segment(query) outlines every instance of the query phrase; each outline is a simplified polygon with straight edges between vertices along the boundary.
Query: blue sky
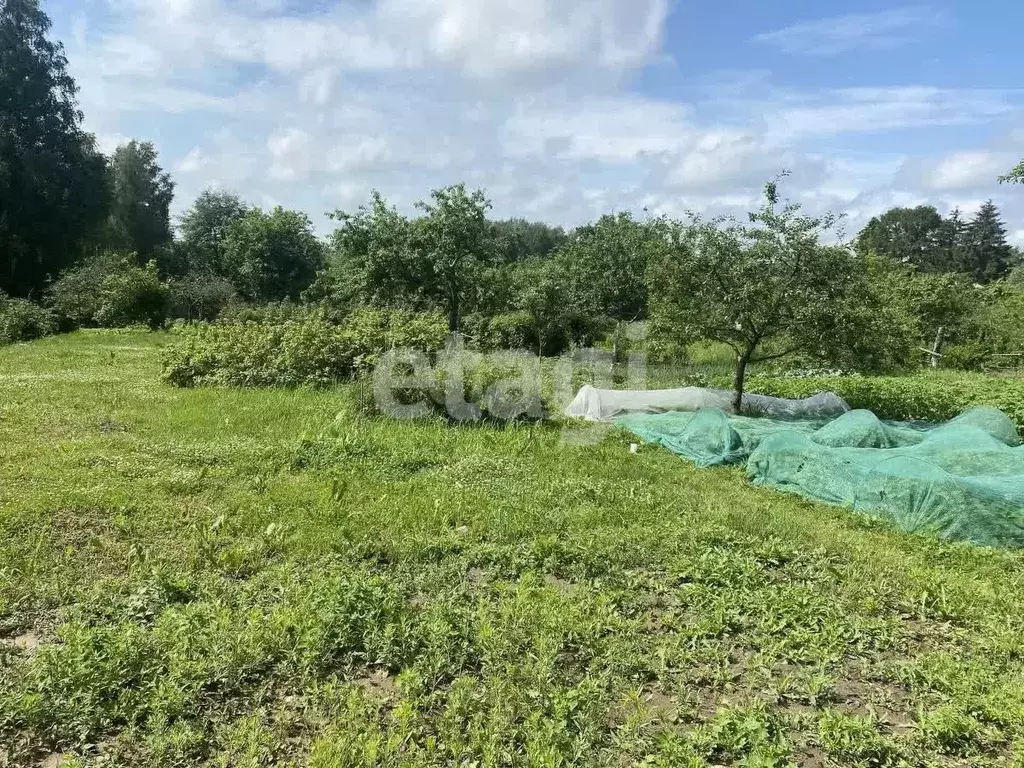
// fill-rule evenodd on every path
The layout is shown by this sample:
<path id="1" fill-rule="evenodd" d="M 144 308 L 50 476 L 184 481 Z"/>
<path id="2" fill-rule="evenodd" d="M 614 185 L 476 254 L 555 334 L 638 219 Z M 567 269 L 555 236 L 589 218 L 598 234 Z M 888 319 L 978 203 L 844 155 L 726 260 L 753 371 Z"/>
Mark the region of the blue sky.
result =
<path id="1" fill-rule="evenodd" d="M 737 213 L 754 204 L 764 181 L 784 168 L 793 172 L 783 191 L 810 210 L 846 212 L 851 235 L 871 216 L 893 205 L 934 204 L 944 212 L 956 205 L 969 212 L 989 197 L 998 202 L 1014 241 L 1024 244 L 1024 187 L 1000 186 L 995 179 L 1024 156 L 1023 4 L 1010 0 L 895 5 L 882 2 L 599 0 L 59 0 L 43 0 L 79 82 L 87 126 L 108 150 L 127 138 L 153 140 L 178 185 L 177 212 L 208 185 L 234 190 L 256 204 L 302 208 L 327 232 L 326 211 L 359 206 L 374 187 L 404 209 L 436 187 L 460 181 L 487 188 L 499 216 L 521 215 L 571 226 L 612 210 Z"/>

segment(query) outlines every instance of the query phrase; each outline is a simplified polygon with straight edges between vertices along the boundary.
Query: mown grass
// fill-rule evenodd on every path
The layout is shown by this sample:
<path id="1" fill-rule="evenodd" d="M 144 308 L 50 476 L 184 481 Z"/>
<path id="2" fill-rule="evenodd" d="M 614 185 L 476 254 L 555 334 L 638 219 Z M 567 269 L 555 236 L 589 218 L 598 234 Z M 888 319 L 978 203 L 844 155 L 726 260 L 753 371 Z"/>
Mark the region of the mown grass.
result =
<path id="1" fill-rule="evenodd" d="M 629 435 L 611 432 L 595 445 L 573 445 L 552 425 L 453 428 L 440 422 L 402 423 L 359 417 L 349 388 L 320 391 L 173 389 L 158 381 L 160 334 L 92 332 L 0 349 L 0 742 L 11 765 L 32 765 L 62 754 L 69 765 L 684 765 L 1024 765 L 1024 572 L 1021 555 L 911 537 L 834 509 L 747 485 L 738 470 L 697 470 L 661 450 L 628 453 Z"/>

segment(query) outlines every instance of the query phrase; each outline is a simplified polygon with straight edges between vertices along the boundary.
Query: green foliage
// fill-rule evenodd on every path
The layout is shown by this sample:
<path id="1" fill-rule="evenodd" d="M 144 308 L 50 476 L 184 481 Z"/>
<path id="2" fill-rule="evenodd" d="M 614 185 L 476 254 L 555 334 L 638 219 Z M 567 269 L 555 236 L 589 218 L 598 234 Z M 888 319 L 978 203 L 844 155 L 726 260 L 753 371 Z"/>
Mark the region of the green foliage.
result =
<path id="1" fill-rule="evenodd" d="M 537 347 L 538 329 L 533 317 L 526 311 L 499 314 L 490 318 L 486 325 L 486 329 L 480 343 L 480 347 L 485 350 L 508 349 L 524 349 Z"/>
<path id="2" fill-rule="evenodd" d="M 999 178 L 1000 183 L 1024 183 L 1024 160 L 1020 163 L 1007 174 Z"/>
<path id="3" fill-rule="evenodd" d="M 893 753 L 904 766 L 1011 766 L 1024 756 L 1024 692 L 1022 686 L 1023 553 L 948 544 L 899 533 L 846 512 L 748 485 L 734 470 L 702 471 L 661 450 L 629 451 L 630 436 L 614 431 L 581 447 L 545 424 L 455 426 L 438 419 L 408 422 L 362 416 L 355 411 L 356 384 L 319 390 L 168 388 L 152 375 L 168 334 L 99 330 L 0 349 L 0 426 L 9 460 L 0 463 L 0 742 L 12 765 L 35 765 L 55 751 L 74 765 L 189 766 L 545 766 L 865 765 Z"/>
<path id="4" fill-rule="evenodd" d="M 18 296 L 38 296 L 48 278 L 71 264 L 95 234 L 108 208 L 108 189 L 105 160 L 96 148 L 94 138 L 82 130 L 82 117 L 76 101 L 77 87 L 69 72 L 62 44 L 48 39 L 51 21 L 40 9 L 38 0 L 6 0 L 0 4 L 0 124 L 0 260 L 0 290 Z"/>
<path id="5" fill-rule="evenodd" d="M 846 298 L 859 290 L 863 273 L 861 261 L 841 246 L 821 246 L 819 236 L 836 222 L 834 217 L 812 218 L 799 214 L 799 206 L 788 204 L 780 209 L 776 183 L 766 185 L 764 206 L 759 212 L 750 214 L 750 225 L 695 220 L 691 228 L 672 232 L 674 248 L 650 271 L 655 313 L 659 317 L 652 330 L 671 329 L 681 344 L 705 339 L 726 344 L 735 351 L 735 409 L 739 412 L 747 365 L 786 356 L 802 350 L 811 354 L 825 348 L 851 327 Z"/>
<path id="6" fill-rule="evenodd" d="M 447 310 L 450 332 L 459 332 L 462 312 L 468 298 L 480 281 L 480 274 L 488 258 L 489 231 L 486 213 L 492 206 L 482 190 L 467 191 L 464 183 L 432 191 L 430 202 L 422 201 L 416 206 L 425 213 L 415 226 L 415 243 L 435 276 L 434 284 L 438 302 Z"/>
<path id="7" fill-rule="evenodd" d="M 874 374 L 904 371 L 921 367 L 929 358 L 924 350 L 931 349 L 941 327 L 943 340 L 949 343 L 961 342 L 968 338 L 971 319 L 981 300 L 979 292 L 963 277 L 955 274 L 929 273 L 869 253 L 865 258 L 863 279 L 852 283 L 848 291 L 840 300 L 845 322 L 822 340 L 813 354 L 803 354 L 804 362 L 810 365 L 824 365 L 848 371 Z"/>
<path id="8" fill-rule="evenodd" d="M 498 261 L 516 263 L 534 259 L 543 259 L 548 257 L 566 241 L 567 235 L 561 227 L 554 227 L 542 222 L 531 222 L 520 218 L 491 222 L 491 237 Z"/>
<path id="9" fill-rule="evenodd" d="M 335 212 L 330 216 L 340 224 L 331 235 L 326 269 L 320 273 L 306 295 L 307 300 L 321 302 L 333 307 L 347 309 L 359 304 L 412 309 L 424 309 L 432 302 L 426 289 L 432 282 L 429 268 L 413 245 L 411 224 L 382 198 L 379 193 L 373 191 L 369 207 L 361 206 L 356 213 Z"/>
<path id="10" fill-rule="evenodd" d="M 105 277 L 110 271 L 120 268 L 128 259 L 118 254 L 106 253 L 98 253 L 86 259 L 61 274 L 58 278 L 47 290 L 47 303 L 52 308 L 64 330 L 94 325 L 102 303 L 102 288 Z"/>
<path id="11" fill-rule="evenodd" d="M 51 311 L 42 307 L 35 303 L 24 299 L 7 297 L 0 292 L 0 345 L 28 341 L 52 334 L 56 331 L 56 321 Z"/>
<path id="12" fill-rule="evenodd" d="M 171 296 L 169 287 L 160 281 L 154 261 L 143 267 L 136 266 L 136 255 L 106 253 L 96 255 L 67 271 L 48 289 L 47 300 L 64 330 L 82 327 L 118 327 L 136 324 L 145 324 L 154 328 L 163 324 L 167 316 Z"/>
<path id="13" fill-rule="evenodd" d="M 155 262 L 151 261 L 144 267 L 137 267 L 129 263 L 105 275 L 101 287 L 101 302 L 95 317 L 96 324 L 102 327 L 114 328 L 140 324 L 148 325 L 152 330 L 161 327 L 166 320 L 170 301 L 170 288 L 160 280 Z"/>
<path id="14" fill-rule="evenodd" d="M 767 710 L 763 703 L 758 702 L 747 706 L 721 708 L 705 728 L 704 732 L 695 739 L 713 763 L 742 760 L 741 764 L 766 768 L 784 768 L 791 765 L 780 719 L 776 714 Z"/>
<path id="15" fill-rule="evenodd" d="M 961 269 L 969 275 L 975 283 L 985 284 L 1006 276 L 1013 263 L 1013 250 L 1006 240 L 1006 230 L 996 206 L 990 200 L 982 205 L 975 217 L 966 228 L 965 234 L 966 242 L 965 262 Z"/>
<path id="16" fill-rule="evenodd" d="M 871 410 L 881 418 L 905 421 L 921 420 L 942 421 L 954 418 L 972 406 L 988 405 L 1001 410 L 1012 418 L 1019 427 L 1024 431 L 1024 380 L 996 378 L 972 373 L 928 372 L 910 376 L 880 377 L 858 376 L 817 376 L 801 378 L 774 377 L 755 375 L 750 379 L 750 391 L 784 398 L 804 398 L 823 391 L 832 391 L 844 398 L 851 407 Z"/>
<path id="17" fill-rule="evenodd" d="M 270 214 L 258 209 L 253 209 L 236 218 L 229 224 L 223 237 L 223 272 L 246 299 L 254 301 L 279 301 L 285 299 L 297 300 L 302 292 L 310 286 L 324 263 L 324 248 L 314 233 L 311 220 L 303 213 L 277 207 Z"/>
<path id="18" fill-rule="evenodd" d="M 136 254 L 142 264 L 154 257 L 160 248 L 169 244 L 172 237 L 169 209 L 173 198 L 174 184 L 157 162 L 157 153 L 152 143 L 133 140 L 116 148 L 111 160 L 112 201 L 107 231 L 107 244 L 112 250 Z"/>
<path id="19" fill-rule="evenodd" d="M 893 742 L 880 733 L 877 721 L 869 717 L 845 713 L 838 710 L 829 710 L 824 713 L 818 723 L 819 735 L 823 746 L 828 754 L 836 759 L 856 765 L 881 767 L 899 764 L 899 751 Z"/>
<path id="20" fill-rule="evenodd" d="M 208 321 L 216 319 L 237 297 L 237 293 L 229 280 L 211 273 L 194 271 L 169 281 L 170 297 L 170 316 L 188 321 Z"/>
<path id="21" fill-rule="evenodd" d="M 1007 282 L 1001 282 L 987 286 L 983 292 L 979 292 L 978 306 L 971 316 L 964 336 L 977 348 L 985 350 L 990 358 L 1000 355 L 1005 356 L 1008 364 L 1002 367 L 1018 367 L 1024 363 L 1024 292 L 1024 286 Z"/>
<path id="22" fill-rule="evenodd" d="M 991 347 L 986 343 L 976 340 L 969 340 L 944 347 L 940 359 L 940 367 L 947 369 L 965 371 L 981 371 L 991 366 L 993 359 L 993 353 Z"/>
<path id="23" fill-rule="evenodd" d="M 586 315 L 607 317 L 619 322 L 639 321 L 646 317 L 648 300 L 648 285 L 646 279 L 648 264 L 665 253 L 665 222 L 658 220 L 643 223 L 635 221 L 627 211 L 616 215 L 604 215 L 594 224 L 577 228 L 553 257 L 559 266 L 558 279 L 567 292 L 567 299 L 576 311 Z"/>
<path id="24" fill-rule="evenodd" d="M 463 315 L 478 311 L 488 298 L 501 281 L 492 240 L 492 228 L 485 215 L 491 205 L 481 190 L 470 192 L 461 184 L 433 191 L 430 202 L 416 203 L 424 215 L 411 221 L 400 214 L 374 191 L 369 207 L 361 207 L 355 214 L 338 211 L 331 216 L 341 223 L 331 237 L 329 265 L 306 295 L 307 300 L 320 302 L 343 311 L 361 305 L 399 308 L 411 310 L 442 310 L 446 312 L 451 330 L 460 330 Z"/>
<path id="25" fill-rule="evenodd" d="M 975 283 L 984 284 L 1004 277 L 1014 262 L 1013 248 L 1006 241 L 1006 230 L 993 203 L 989 201 L 982 205 L 975 217 L 969 222 L 963 222 L 959 209 L 954 209 L 945 221 L 934 207 L 893 208 L 881 216 L 873 218 L 857 237 L 857 249 L 862 255 L 877 254 L 903 265 L 912 266 L 925 273 L 965 273 Z"/>
<path id="26" fill-rule="evenodd" d="M 856 244 L 859 252 L 864 255 L 871 253 L 878 254 L 901 264 L 911 265 L 923 271 L 955 271 L 959 266 L 944 261 L 940 242 L 943 232 L 943 219 L 933 206 L 919 206 L 914 208 L 892 208 L 881 216 L 873 217 L 858 236 Z"/>
<path id="27" fill-rule="evenodd" d="M 351 314 L 342 326 L 332 323 L 319 313 L 307 314 L 299 319 L 277 322 L 238 321 L 188 327 L 180 331 L 180 339 L 165 351 L 163 377 L 171 384 L 184 387 L 198 386 L 265 387 L 327 386 L 372 369 L 382 353 L 393 347 L 408 347 L 428 351 L 441 349 L 445 336 L 444 324 L 438 316 L 389 311 L 367 310 Z"/>
<path id="28" fill-rule="evenodd" d="M 228 304 L 220 313 L 216 319 L 219 324 L 242 324 L 249 323 L 272 324 L 280 324 L 292 321 L 300 321 L 312 315 L 322 316 L 331 319 L 329 314 L 315 306 L 285 300 L 280 302 L 271 302 L 263 304 L 253 304 L 240 301 L 234 301 Z"/>
<path id="29" fill-rule="evenodd" d="M 202 192 L 180 219 L 178 230 L 180 245 L 185 254 L 185 264 L 190 272 L 199 274 L 226 275 L 226 268 L 224 242 L 230 226 L 248 213 L 249 207 L 234 193 L 207 189 Z"/>
<path id="30" fill-rule="evenodd" d="M 593 343 L 607 324 L 605 315 L 582 312 L 573 300 L 572 278 L 564 259 L 535 260 L 518 263 L 511 271 L 509 278 L 510 303 L 515 308 L 515 312 L 495 316 L 489 329 L 488 345 L 494 348 L 528 348 L 541 355 L 559 355 L 574 346 L 587 346 Z"/>

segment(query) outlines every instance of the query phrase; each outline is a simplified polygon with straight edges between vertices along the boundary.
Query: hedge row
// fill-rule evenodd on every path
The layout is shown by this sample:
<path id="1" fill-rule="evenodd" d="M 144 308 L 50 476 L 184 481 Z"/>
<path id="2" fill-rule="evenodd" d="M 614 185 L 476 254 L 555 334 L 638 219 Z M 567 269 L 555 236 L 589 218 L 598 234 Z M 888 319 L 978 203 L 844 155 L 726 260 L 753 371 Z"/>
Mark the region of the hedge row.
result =
<path id="1" fill-rule="evenodd" d="M 36 339 L 55 333 L 57 325 L 56 320 L 51 311 L 25 299 L 12 298 L 0 293 L 0 345 L 12 344 Z"/>
<path id="2" fill-rule="evenodd" d="M 427 351 L 442 349 L 447 333 L 447 323 L 441 315 L 389 311 L 362 311 L 354 314 L 340 326 L 315 313 L 299 320 L 276 323 L 248 322 L 186 326 L 178 329 L 179 341 L 165 349 L 163 359 L 163 377 L 169 383 L 181 387 L 200 386 L 270 387 L 325 386 L 349 379 L 372 368 L 384 351 L 397 347 L 407 347 Z"/>
<path id="3" fill-rule="evenodd" d="M 752 376 L 747 388 L 749 392 L 788 398 L 804 398 L 822 391 L 832 391 L 844 398 L 852 408 L 868 409 L 885 419 L 939 421 L 954 418 L 968 408 L 983 405 L 995 407 L 1008 415 L 1024 433 L 1024 379 L 1002 378 L 970 373 L 927 372 L 915 375 L 900 377 L 828 376 L 802 378 Z"/>

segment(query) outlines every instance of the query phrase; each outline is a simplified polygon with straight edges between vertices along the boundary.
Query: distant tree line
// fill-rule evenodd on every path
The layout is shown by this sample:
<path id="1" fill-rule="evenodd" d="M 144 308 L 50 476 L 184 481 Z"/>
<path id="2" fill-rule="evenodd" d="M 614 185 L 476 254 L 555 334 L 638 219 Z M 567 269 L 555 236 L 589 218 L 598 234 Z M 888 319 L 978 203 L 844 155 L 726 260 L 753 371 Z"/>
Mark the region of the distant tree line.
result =
<path id="1" fill-rule="evenodd" d="M 649 352 L 680 357 L 692 341 L 713 340 L 732 348 L 736 361 L 735 387 L 741 391 L 747 365 L 794 356 L 870 372 L 904 367 L 939 335 L 968 364 L 1019 342 L 1004 330 L 1019 308 L 1021 253 L 1009 245 L 999 211 L 989 201 L 968 221 L 956 209 L 944 218 L 934 207 L 894 208 L 871 220 L 850 246 L 820 242 L 837 217 L 810 217 L 782 199 L 776 181 L 766 186 L 764 204 L 744 222 L 610 214 L 571 230 L 521 219 L 493 221 L 486 193 L 459 184 L 434 190 L 410 217 L 376 193 L 356 211 L 334 211 L 334 233 L 320 239 L 306 213 L 281 208 L 265 211 L 229 191 L 206 190 L 175 223 L 170 214 L 175 188 L 150 142 L 128 141 L 105 158 L 83 128 L 61 44 L 48 40 L 49 22 L 35 0 L 2 0 L 0 11 L 0 290 L 0 341 L 29 337 L 55 329 L 144 323 L 157 328 L 171 318 L 205 322 L 242 306 L 274 305 L 267 317 L 283 318 L 294 307 L 315 307 L 335 319 L 368 307 L 444 313 L 449 328 L 481 348 L 530 348 L 545 355 L 601 340 L 621 359 L 628 323 L 647 321 Z M 1024 180 L 1019 166 L 1005 180 Z"/>
<path id="2" fill-rule="evenodd" d="M 860 253 L 874 253 L 929 273 L 962 273 L 970 276 L 975 283 L 984 284 L 1005 277 L 1020 260 L 1020 254 L 1006 240 L 1006 229 L 994 204 L 988 200 L 971 220 L 965 222 L 959 209 L 955 209 L 944 219 L 933 206 L 921 206 L 910 208 L 898 207 L 870 220 L 855 241 Z"/>

